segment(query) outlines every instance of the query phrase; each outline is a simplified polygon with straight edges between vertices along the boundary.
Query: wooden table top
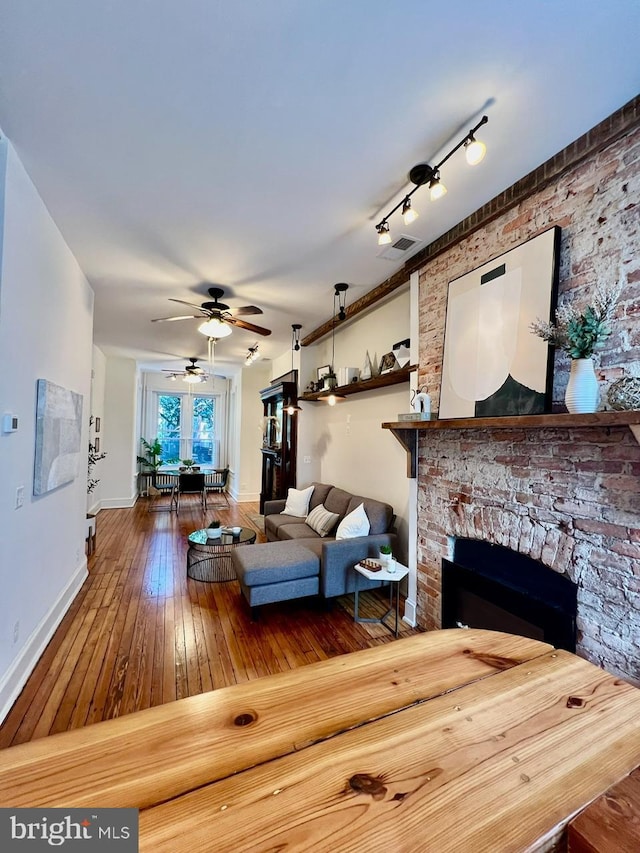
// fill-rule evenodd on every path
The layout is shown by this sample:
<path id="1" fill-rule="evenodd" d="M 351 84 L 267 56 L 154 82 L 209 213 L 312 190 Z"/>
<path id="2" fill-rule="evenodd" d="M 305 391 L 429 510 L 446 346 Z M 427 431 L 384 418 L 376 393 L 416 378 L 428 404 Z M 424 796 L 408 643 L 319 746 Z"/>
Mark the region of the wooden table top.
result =
<path id="1" fill-rule="evenodd" d="M 175 853 L 205 851 L 354 851 L 492 853 L 552 850 L 570 818 L 640 764 L 640 690 L 569 653 L 529 639 L 485 631 L 456 629 L 427 633 L 239 685 L 229 687 L 0 751 L 0 806 L 134 806 L 140 808 L 141 851 Z"/>

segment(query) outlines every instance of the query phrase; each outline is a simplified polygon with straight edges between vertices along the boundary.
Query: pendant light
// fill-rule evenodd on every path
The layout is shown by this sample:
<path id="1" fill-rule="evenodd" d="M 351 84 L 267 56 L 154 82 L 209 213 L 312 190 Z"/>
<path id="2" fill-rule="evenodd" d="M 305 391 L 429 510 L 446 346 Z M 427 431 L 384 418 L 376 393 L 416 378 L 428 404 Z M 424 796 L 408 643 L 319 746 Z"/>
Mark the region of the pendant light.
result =
<path id="1" fill-rule="evenodd" d="M 300 330 L 303 325 L 296 323 L 292 325 L 291 365 L 291 372 L 294 373 L 294 352 L 300 351 Z M 291 416 L 303 409 L 297 404 L 297 400 L 293 401 L 290 397 L 285 406 L 286 411 Z"/>
<path id="2" fill-rule="evenodd" d="M 331 374 L 335 376 L 335 329 L 337 317 L 343 318 L 343 314 L 346 318 L 344 303 L 346 296 L 347 284 L 341 283 L 335 285 L 332 325 L 332 347 Z M 325 392 L 318 399 L 326 403 L 330 406 L 335 406 L 337 402 L 347 399 L 342 395 L 336 394 L 333 388 Z M 335 310 L 338 306 L 338 311 Z"/>

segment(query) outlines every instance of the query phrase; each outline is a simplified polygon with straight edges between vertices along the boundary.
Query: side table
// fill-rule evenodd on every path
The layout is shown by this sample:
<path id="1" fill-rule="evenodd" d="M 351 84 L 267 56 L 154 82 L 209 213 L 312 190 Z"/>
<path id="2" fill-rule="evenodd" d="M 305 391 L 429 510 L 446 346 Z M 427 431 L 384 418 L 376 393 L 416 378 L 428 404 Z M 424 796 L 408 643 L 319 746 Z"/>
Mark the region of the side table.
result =
<path id="1" fill-rule="evenodd" d="M 189 547 L 187 554 L 187 576 L 195 580 L 207 582 L 222 582 L 236 579 L 236 575 L 231 559 L 231 550 L 238 546 L 255 543 L 257 532 L 249 528 L 241 528 L 240 534 L 234 534 L 224 529 L 219 538 L 207 538 L 207 529 L 202 529 L 195 531 L 188 536 Z"/>
<path id="2" fill-rule="evenodd" d="M 395 571 L 391 572 L 387 569 L 382 568 L 377 571 L 372 571 L 359 563 L 354 566 L 355 576 L 354 621 L 359 622 L 375 623 L 382 624 L 394 633 L 395 637 L 398 638 L 399 607 L 400 593 L 399 589 L 400 583 L 409 572 L 409 568 L 395 561 Z M 371 580 L 389 583 L 389 610 L 380 618 L 365 618 L 359 616 L 359 590 L 358 583 L 359 575 Z M 395 624 L 393 629 L 385 620 L 395 610 Z M 395 609 L 393 603 L 394 591 L 395 593 Z"/>

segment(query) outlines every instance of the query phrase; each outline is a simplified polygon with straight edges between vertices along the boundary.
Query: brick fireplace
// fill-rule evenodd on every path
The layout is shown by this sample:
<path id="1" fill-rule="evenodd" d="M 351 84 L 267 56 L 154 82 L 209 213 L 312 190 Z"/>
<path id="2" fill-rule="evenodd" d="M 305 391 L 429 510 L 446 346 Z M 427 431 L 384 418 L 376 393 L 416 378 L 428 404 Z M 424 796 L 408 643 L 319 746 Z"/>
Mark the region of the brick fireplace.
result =
<path id="1" fill-rule="evenodd" d="M 577 589 L 577 653 L 640 685 L 640 446 L 628 426 L 567 427 L 428 430 L 418 432 L 418 566 L 416 610 L 418 622 L 425 628 L 441 627 L 442 560 L 451 560 L 456 537 L 481 539 L 529 557 L 572 581 Z M 595 284 L 623 281 L 612 333 L 595 365 L 601 388 L 601 408 L 606 408 L 606 388 L 622 375 L 640 376 L 640 135 L 640 97 L 631 102 L 422 251 L 411 268 L 419 273 L 419 385 L 428 387 L 435 410 L 438 406 L 448 282 L 556 224 L 561 228 L 559 295 L 585 301 Z M 563 400 L 570 368 L 567 356 L 556 353 L 553 386 L 553 411 L 565 411 Z"/>
<path id="2" fill-rule="evenodd" d="M 471 538 L 502 546 L 527 556 L 567 578 L 577 586 L 577 653 L 640 684 L 640 447 L 628 427 L 592 428 L 575 429 L 429 431 L 421 435 L 419 446 L 418 517 L 419 561 L 417 609 L 421 625 L 428 628 L 441 627 L 442 559 L 452 559 L 455 538 Z"/>

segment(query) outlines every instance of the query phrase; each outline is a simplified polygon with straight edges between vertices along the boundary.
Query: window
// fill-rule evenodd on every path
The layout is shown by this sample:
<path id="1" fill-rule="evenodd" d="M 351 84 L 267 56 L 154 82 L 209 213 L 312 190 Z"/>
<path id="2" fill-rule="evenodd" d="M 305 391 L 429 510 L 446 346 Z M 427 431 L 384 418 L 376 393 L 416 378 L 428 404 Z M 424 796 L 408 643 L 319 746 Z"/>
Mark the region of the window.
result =
<path id="1" fill-rule="evenodd" d="M 167 394 L 157 393 L 157 426 L 156 433 L 163 449 L 162 458 L 164 462 L 192 459 L 199 464 L 219 467 L 219 444 L 216 427 L 216 398 L 212 396 L 200 396 L 188 394 Z"/>

